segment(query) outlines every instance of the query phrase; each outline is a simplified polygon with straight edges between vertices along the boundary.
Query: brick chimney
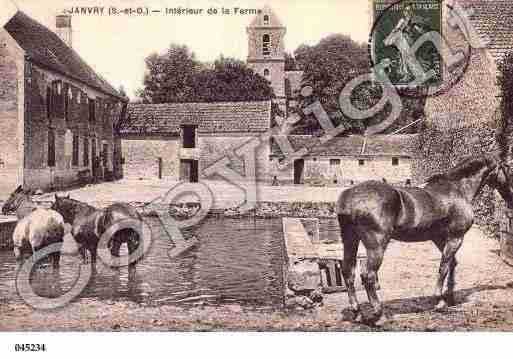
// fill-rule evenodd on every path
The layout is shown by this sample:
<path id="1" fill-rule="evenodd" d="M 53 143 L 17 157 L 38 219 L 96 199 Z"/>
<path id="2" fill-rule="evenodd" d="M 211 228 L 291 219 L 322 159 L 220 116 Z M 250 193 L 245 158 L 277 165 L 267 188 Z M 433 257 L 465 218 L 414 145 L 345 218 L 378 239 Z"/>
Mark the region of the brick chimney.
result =
<path id="1" fill-rule="evenodd" d="M 73 33 L 71 21 L 71 15 L 57 15 L 56 18 L 56 32 L 59 37 L 71 48 L 72 48 L 72 37 Z"/>

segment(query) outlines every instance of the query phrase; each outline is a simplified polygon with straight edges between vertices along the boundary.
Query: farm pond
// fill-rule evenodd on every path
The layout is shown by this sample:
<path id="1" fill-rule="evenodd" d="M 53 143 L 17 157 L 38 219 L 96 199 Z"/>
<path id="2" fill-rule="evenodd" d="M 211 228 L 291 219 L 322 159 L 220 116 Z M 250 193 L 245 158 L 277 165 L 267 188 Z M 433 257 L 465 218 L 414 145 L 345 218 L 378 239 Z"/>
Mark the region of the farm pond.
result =
<path id="1" fill-rule="evenodd" d="M 245 218 L 239 219 L 219 218 L 212 216 L 206 218 L 202 223 L 184 231 L 185 238 L 194 235 L 199 241 L 198 245 L 178 257 L 171 259 L 167 253 L 173 246 L 160 222 L 156 218 L 146 217 L 152 231 L 152 245 L 142 262 L 138 264 L 136 278 L 129 282 L 127 267 L 116 270 L 105 267 L 99 260 L 97 272 L 79 298 L 94 300 L 131 301 L 152 306 L 209 303 L 217 304 L 230 303 L 251 306 L 277 307 L 283 304 L 284 294 L 283 264 L 285 259 L 285 252 L 282 229 L 282 222 L 281 218 L 265 219 Z M 68 290 L 76 280 L 81 262 L 78 256 L 65 255 L 61 260 L 61 268 L 58 276 L 54 275 L 50 268 L 33 274 L 32 285 L 37 294 L 49 297 L 54 297 Z M 22 302 L 17 293 L 15 283 L 16 265 L 12 251 L 0 251 L 0 298 L 7 302 Z M 335 220 L 321 220 L 321 236 L 334 241 L 338 235 Z"/>

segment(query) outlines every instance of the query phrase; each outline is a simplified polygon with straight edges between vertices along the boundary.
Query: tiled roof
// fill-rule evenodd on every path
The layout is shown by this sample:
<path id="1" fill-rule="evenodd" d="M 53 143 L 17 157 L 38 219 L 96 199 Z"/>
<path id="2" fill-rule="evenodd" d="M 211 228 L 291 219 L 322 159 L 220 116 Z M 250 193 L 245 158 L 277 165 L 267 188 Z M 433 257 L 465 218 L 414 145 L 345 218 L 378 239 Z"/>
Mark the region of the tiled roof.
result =
<path id="1" fill-rule="evenodd" d="M 181 103 L 159 104 L 128 104 L 127 125 L 121 129 L 121 134 L 175 134 L 179 132 L 180 125 L 188 124 L 197 125 L 199 133 L 235 133 L 246 132 L 251 133 L 264 132 L 270 128 L 271 108 L 271 101 L 261 101 L 257 102 L 227 102 L 205 103 Z"/>
<path id="2" fill-rule="evenodd" d="M 417 146 L 418 135 L 380 135 L 364 137 L 357 135 L 335 138 L 324 144 L 320 144 L 320 138 L 311 136 L 301 136 L 288 136 L 292 146 L 296 151 L 303 147 L 307 147 L 309 156 L 406 156 L 411 157 L 415 155 Z M 272 155 L 281 155 L 281 151 L 274 140 L 272 148 Z"/>
<path id="3" fill-rule="evenodd" d="M 26 53 L 30 60 L 43 67 L 69 77 L 90 86 L 103 93 L 121 98 L 120 94 L 88 65 L 81 58 L 73 49 L 69 47 L 60 39 L 58 35 L 20 11 L 18 11 L 4 27 L 5 29 Z"/>
<path id="4" fill-rule="evenodd" d="M 472 8 L 474 12 L 470 19 L 475 29 L 482 37 L 486 36 L 491 40 L 487 47 L 495 60 L 500 62 L 506 53 L 513 50 L 513 8 L 511 0 L 457 0 L 465 8 Z"/>

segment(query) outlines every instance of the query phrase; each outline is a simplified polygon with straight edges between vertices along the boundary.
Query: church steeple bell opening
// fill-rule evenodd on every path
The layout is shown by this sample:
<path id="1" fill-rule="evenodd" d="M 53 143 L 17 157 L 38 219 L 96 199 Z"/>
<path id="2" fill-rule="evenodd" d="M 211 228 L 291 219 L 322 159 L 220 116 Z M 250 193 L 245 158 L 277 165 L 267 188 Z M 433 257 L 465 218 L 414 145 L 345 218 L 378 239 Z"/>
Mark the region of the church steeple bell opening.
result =
<path id="1" fill-rule="evenodd" d="M 272 88 L 277 99 L 285 99 L 285 57 L 284 38 L 286 33 L 286 29 L 274 12 L 269 6 L 263 8 L 261 13 L 255 17 L 247 28 L 248 40 L 248 57 L 247 61 L 248 65 L 256 73 L 270 81 Z"/>

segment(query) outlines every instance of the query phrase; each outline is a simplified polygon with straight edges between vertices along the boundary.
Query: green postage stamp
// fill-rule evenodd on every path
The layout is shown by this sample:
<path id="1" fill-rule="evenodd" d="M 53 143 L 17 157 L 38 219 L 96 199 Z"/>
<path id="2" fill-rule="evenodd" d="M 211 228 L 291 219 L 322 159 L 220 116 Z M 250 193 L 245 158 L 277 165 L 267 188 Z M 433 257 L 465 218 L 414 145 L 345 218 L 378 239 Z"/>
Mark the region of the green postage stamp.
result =
<path id="1" fill-rule="evenodd" d="M 440 54 L 433 42 L 425 40 L 436 38 L 438 33 L 442 37 L 442 19 L 443 3 L 439 0 L 405 0 L 401 1 L 383 0 L 371 0 L 373 25 L 370 39 L 373 62 L 377 65 L 387 58 L 391 61 L 387 71 L 390 81 L 395 85 L 400 87 L 437 86 L 443 82 L 443 68 Z"/>

